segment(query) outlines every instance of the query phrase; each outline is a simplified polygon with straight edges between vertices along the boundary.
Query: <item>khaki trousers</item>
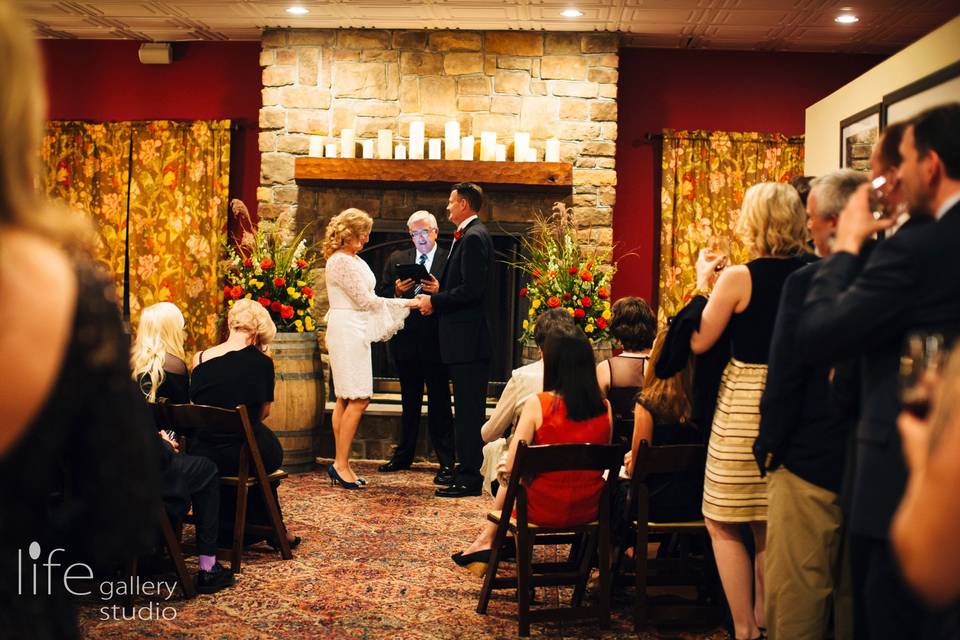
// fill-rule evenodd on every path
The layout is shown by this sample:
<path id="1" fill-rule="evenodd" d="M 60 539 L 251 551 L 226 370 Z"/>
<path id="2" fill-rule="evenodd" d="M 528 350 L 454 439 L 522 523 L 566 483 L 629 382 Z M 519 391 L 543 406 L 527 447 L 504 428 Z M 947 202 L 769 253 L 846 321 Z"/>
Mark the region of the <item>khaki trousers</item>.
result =
<path id="1" fill-rule="evenodd" d="M 836 639 L 845 640 L 851 637 L 850 612 L 841 610 L 849 608 L 849 599 L 838 593 L 842 580 L 841 552 L 843 547 L 842 518 L 839 495 L 817 486 L 781 467 L 768 475 L 768 510 L 765 567 L 764 573 L 767 633 L 770 640 L 821 640 L 825 639 L 831 603 L 841 603 L 836 612 Z"/>

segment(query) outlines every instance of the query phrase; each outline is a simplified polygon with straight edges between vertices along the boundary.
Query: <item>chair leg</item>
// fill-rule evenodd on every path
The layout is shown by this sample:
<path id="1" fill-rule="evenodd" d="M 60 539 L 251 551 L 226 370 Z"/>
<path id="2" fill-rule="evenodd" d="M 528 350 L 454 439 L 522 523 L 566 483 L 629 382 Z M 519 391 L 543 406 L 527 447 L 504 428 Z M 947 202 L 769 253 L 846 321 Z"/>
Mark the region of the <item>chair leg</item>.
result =
<path id="1" fill-rule="evenodd" d="M 647 553 L 648 535 L 645 518 L 643 522 L 638 520 L 636 542 L 634 550 L 635 574 L 635 584 L 634 629 L 638 634 L 645 624 L 647 615 L 647 598 L 646 593 L 647 571 Z"/>
<path id="2" fill-rule="evenodd" d="M 497 576 L 500 559 L 500 549 L 504 542 L 507 528 L 506 523 L 500 523 L 498 527 L 492 543 L 490 561 L 484 576 L 484 581 L 481 590 L 477 608 L 477 613 L 482 614 L 486 613 L 488 605 Z M 516 553 L 519 558 L 519 546 Z"/>
<path id="3" fill-rule="evenodd" d="M 530 622 L 529 618 L 530 606 L 530 583 L 532 567 L 532 553 L 533 547 L 530 533 L 520 527 L 517 532 L 518 548 L 517 559 L 517 580 L 518 614 L 519 625 L 518 636 L 525 637 L 530 636 Z"/>
<path id="4" fill-rule="evenodd" d="M 599 601 L 598 606 L 599 610 L 600 626 L 605 629 L 610 626 L 611 587 L 610 531 L 608 526 L 601 526 L 599 533 L 598 555 L 599 573 Z"/>
<path id="5" fill-rule="evenodd" d="M 248 494 L 248 488 L 244 482 L 240 482 L 237 487 L 237 499 L 235 515 L 233 545 L 231 551 L 231 570 L 235 573 L 240 572 L 245 529 L 245 525 Z"/>
<path id="6" fill-rule="evenodd" d="M 166 547 L 174 563 L 184 597 L 188 599 L 194 598 L 196 594 L 194 585 L 186 568 L 180 544 L 167 515 L 163 512 L 161 519 L 161 527 Z"/>
<path id="7" fill-rule="evenodd" d="M 263 496 L 274 531 L 281 554 L 282 559 L 287 560 L 292 559 L 292 552 L 290 548 L 285 527 L 280 514 L 278 505 L 269 485 L 262 482 L 259 482 Z"/>
<path id="8" fill-rule="evenodd" d="M 571 602 L 572 606 L 579 607 L 582 603 L 583 598 L 589 578 L 593 556 L 593 551 L 596 547 L 596 538 L 594 532 L 584 534 L 579 540 L 580 544 L 578 563 L 578 570 L 579 578 L 574 590 Z"/>

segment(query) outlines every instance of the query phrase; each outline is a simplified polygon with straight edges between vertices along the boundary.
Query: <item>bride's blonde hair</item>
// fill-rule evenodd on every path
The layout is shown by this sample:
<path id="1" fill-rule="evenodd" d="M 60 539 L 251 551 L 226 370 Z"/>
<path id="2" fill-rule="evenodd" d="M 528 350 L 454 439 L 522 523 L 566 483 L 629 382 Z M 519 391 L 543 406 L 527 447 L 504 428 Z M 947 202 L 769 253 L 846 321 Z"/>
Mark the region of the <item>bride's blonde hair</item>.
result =
<path id="1" fill-rule="evenodd" d="M 373 220 L 365 211 L 355 208 L 348 208 L 332 218 L 328 224 L 324 234 L 323 249 L 324 259 L 328 258 L 341 248 L 349 241 L 369 233 L 372 228 Z"/>
<path id="2" fill-rule="evenodd" d="M 167 302 L 161 302 L 142 309 L 136 337 L 131 352 L 132 377 L 135 381 L 145 374 L 144 380 L 140 381 L 140 388 L 149 401 L 156 402 L 156 394 L 165 377 L 164 365 L 167 353 L 186 362 L 186 357 L 183 346 L 184 340 L 184 316 L 174 304 Z"/>

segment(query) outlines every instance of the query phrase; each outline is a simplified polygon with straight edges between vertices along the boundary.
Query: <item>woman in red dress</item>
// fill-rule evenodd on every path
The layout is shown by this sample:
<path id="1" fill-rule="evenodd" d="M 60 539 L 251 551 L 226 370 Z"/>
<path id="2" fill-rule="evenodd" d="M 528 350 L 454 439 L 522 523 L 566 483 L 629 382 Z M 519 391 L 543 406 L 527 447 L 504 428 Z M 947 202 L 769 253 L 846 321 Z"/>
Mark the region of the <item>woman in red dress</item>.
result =
<path id="1" fill-rule="evenodd" d="M 534 445 L 572 443 L 609 444 L 611 432 L 610 406 L 601 396 L 595 372 L 593 352 L 585 336 L 579 332 L 575 335 L 552 336 L 544 346 L 544 392 L 531 397 L 524 406 L 518 422 L 504 472 L 512 471 L 519 441 L 524 441 Z M 528 516 L 530 523 L 542 526 L 559 527 L 589 522 L 596 519 L 604 480 L 599 471 L 565 471 L 540 474 L 526 483 Z M 456 563 L 482 576 L 486 569 L 497 526 L 488 522 L 471 545 L 465 550 L 452 556 Z M 502 511 L 506 490 L 500 490 L 495 501 L 495 511 Z"/>

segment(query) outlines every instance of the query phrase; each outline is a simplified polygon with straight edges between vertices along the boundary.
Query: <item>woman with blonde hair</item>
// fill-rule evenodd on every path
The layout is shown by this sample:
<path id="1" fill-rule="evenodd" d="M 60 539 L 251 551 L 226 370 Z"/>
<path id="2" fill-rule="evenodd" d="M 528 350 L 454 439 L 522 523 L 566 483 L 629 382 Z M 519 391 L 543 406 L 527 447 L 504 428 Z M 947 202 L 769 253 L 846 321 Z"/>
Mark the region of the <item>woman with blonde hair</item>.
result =
<path id="1" fill-rule="evenodd" d="M 326 261 L 325 276 L 329 302 L 326 337 L 336 401 L 331 423 L 335 440 L 335 461 L 326 469 L 332 483 L 346 489 L 356 489 L 365 484 L 365 480 L 357 477 L 350 465 L 349 455 L 354 435 L 373 392 L 371 343 L 389 339 L 402 327 L 411 307 L 417 306 L 417 299 L 382 298 L 375 295 L 376 278 L 366 262 L 357 255 L 367 241 L 372 227 L 372 219 L 362 210 L 350 207 L 331 219 L 324 233 L 323 251 Z"/>
<path id="2" fill-rule="evenodd" d="M 154 402 L 159 398 L 166 398 L 172 403 L 189 403 L 189 380 L 184 349 L 184 317 L 175 304 L 161 301 L 142 310 L 130 359 L 133 379 L 137 381 L 141 391 L 150 402 Z"/>
<path id="3" fill-rule="evenodd" d="M 233 409 L 240 405 L 246 407 L 267 475 L 280 468 L 283 458 L 282 447 L 276 435 L 262 421 L 269 415 L 274 396 L 274 364 L 266 348 L 276 334 L 276 328 L 267 311 L 258 302 L 244 298 L 232 302 L 227 319 L 229 333 L 227 341 L 195 354 L 190 386 L 190 400 L 194 403 Z M 235 476 L 239 473 L 238 462 L 242 441 L 201 434 L 189 442 L 190 454 L 209 457 L 216 463 L 221 476 Z M 250 492 L 246 519 L 250 524 L 270 525 L 268 513 L 260 492 Z M 221 502 L 221 521 L 232 522 L 236 494 L 231 487 L 224 487 Z M 221 542 L 232 540 L 232 531 L 221 530 Z M 299 544 L 299 537 L 290 537 L 291 548 Z M 274 484 L 272 490 L 279 506 L 276 489 Z M 268 540 L 275 547 L 278 541 Z"/>
<path id="4" fill-rule="evenodd" d="M 709 441 L 702 510 L 733 619 L 737 640 L 761 637 L 764 626 L 763 571 L 766 525 L 766 485 L 752 456 L 752 446 L 759 430 L 759 404 L 765 382 L 769 350 L 781 291 L 788 276 L 814 258 L 806 251 L 806 214 L 796 190 L 786 183 L 760 183 L 747 189 L 735 230 L 752 258 L 747 264 L 724 268 L 727 257 L 703 249 L 696 263 L 698 289 L 693 293 L 708 297 L 697 331 L 692 334 L 690 347 L 698 355 L 710 349 L 729 326 L 732 356 L 723 373 Z M 739 534 L 739 524 L 748 522 L 754 538 L 756 555 L 753 565 Z"/>

